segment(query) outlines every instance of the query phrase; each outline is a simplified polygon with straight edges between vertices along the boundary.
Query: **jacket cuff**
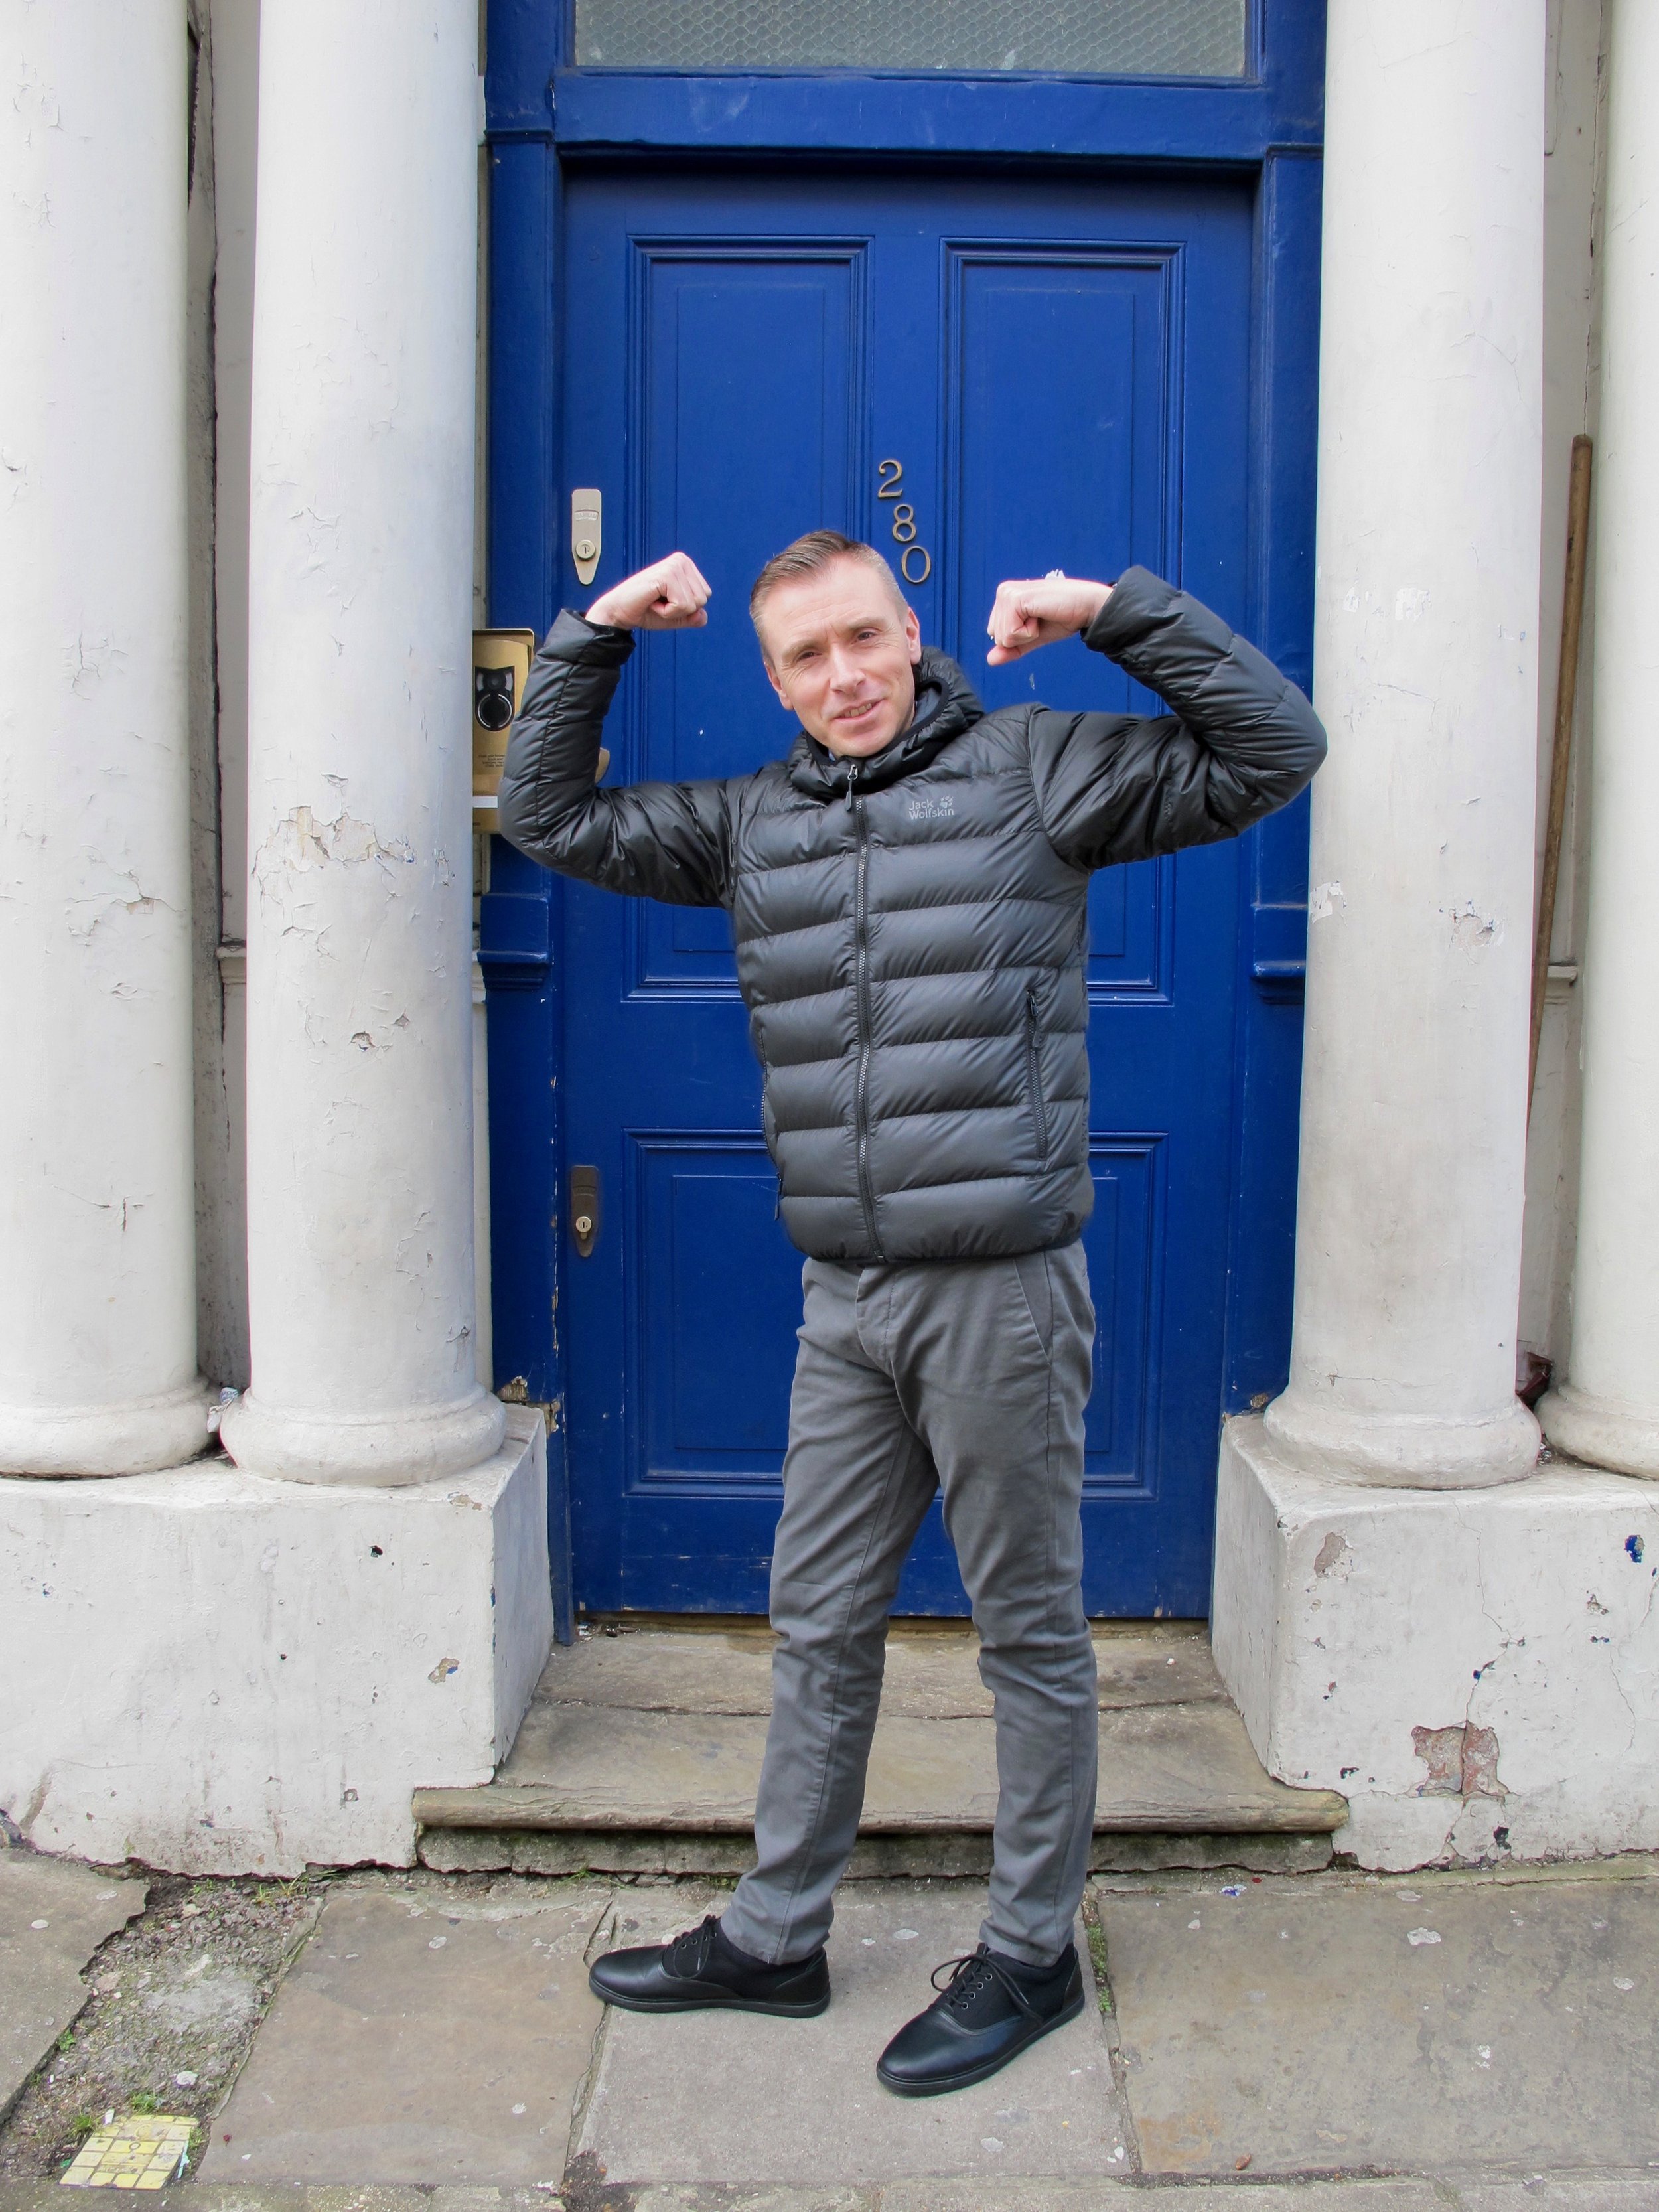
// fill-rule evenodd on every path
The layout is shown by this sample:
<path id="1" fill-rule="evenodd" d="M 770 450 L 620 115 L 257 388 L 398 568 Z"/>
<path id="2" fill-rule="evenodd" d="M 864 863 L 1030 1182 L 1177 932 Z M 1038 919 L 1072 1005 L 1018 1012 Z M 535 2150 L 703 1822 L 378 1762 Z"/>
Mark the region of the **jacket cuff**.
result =
<path id="1" fill-rule="evenodd" d="M 1086 646 L 1117 660 L 1143 640 L 1158 620 L 1168 613 L 1174 601 L 1181 596 L 1175 587 L 1141 566 L 1132 566 L 1124 571 L 1102 608 L 1082 635 Z"/>
<path id="2" fill-rule="evenodd" d="M 580 613 L 567 608 L 562 610 L 541 643 L 538 658 L 587 665 L 620 667 L 633 653 L 635 641 L 632 630 L 592 623 Z"/>

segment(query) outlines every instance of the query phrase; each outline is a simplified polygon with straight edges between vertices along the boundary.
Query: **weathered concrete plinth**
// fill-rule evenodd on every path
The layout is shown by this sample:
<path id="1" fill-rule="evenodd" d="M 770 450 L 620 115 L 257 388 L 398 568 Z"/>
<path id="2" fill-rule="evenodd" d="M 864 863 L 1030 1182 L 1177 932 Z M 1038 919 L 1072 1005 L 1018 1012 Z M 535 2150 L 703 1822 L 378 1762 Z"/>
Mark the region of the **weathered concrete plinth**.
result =
<path id="1" fill-rule="evenodd" d="M 1659 1848 L 1659 1803 L 1652 1787 L 1652 1744 L 1659 1717 L 1659 1498 L 1652 1484 L 1574 1465 L 1553 1465 L 1507 1486 L 1458 1493 L 1361 1486 L 1294 1470 L 1274 1455 L 1258 1416 L 1229 1422 L 1221 1451 L 1212 1634 L 1216 1662 L 1264 1765 L 1280 1781 L 1342 1791 L 1351 1812 L 1334 1844 L 1368 1867 L 1401 1869 L 1452 1861 L 1577 1857 Z"/>
<path id="2" fill-rule="evenodd" d="M 299 1872 L 307 1863 L 413 1862 L 415 1789 L 486 1783 L 510 1747 L 551 1643 L 544 1433 L 539 1412 L 511 1408 L 501 1451 L 465 1476 L 398 1489 L 323 1487 L 250 1475 L 222 1461 L 102 1482 L 0 1480 L 0 1677 L 7 1685 L 0 1735 L 0 1802 L 30 1843 L 47 1851 L 199 1873 Z"/>

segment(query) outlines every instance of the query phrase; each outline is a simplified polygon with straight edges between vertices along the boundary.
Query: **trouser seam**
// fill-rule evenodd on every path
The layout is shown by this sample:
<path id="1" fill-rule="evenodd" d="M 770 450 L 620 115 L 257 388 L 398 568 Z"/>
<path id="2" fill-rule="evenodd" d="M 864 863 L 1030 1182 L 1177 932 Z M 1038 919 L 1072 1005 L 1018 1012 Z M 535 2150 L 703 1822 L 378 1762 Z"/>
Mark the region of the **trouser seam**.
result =
<path id="1" fill-rule="evenodd" d="M 902 1408 L 898 1408 L 900 1425 L 854 1575 L 851 1577 L 842 1620 L 836 1632 L 834 1670 L 830 1680 L 824 1750 L 810 1818 L 804 1833 L 795 1875 L 779 1921 L 778 1950 L 784 1950 L 817 1839 L 842 1719 L 840 1694 L 851 1620 L 878 1530 L 884 1526 L 896 1472 L 908 1448 L 909 1432 Z"/>
<path id="2" fill-rule="evenodd" d="M 1044 1473 L 1048 1492 L 1048 1516 L 1047 1601 L 1051 1651 L 1059 1650 L 1059 1629 L 1055 1610 L 1058 1602 L 1059 1549 L 1057 1540 L 1058 1492 L 1053 1477 L 1054 1369 L 1058 1330 L 1052 1328 L 1045 1399 Z M 1078 1812 L 1077 1790 L 1078 1751 L 1076 1715 L 1071 1723 L 1071 1755 L 1066 1764 L 1067 1836 L 1075 1838 Z M 1062 1855 L 1056 1855 L 1048 1911 L 1051 1930 L 1058 1922 L 1060 1891 L 1069 1873 L 1069 1865 Z M 1043 1264 L 1052 1320 L 1055 1295 L 1047 1253 L 1043 1254 Z"/>

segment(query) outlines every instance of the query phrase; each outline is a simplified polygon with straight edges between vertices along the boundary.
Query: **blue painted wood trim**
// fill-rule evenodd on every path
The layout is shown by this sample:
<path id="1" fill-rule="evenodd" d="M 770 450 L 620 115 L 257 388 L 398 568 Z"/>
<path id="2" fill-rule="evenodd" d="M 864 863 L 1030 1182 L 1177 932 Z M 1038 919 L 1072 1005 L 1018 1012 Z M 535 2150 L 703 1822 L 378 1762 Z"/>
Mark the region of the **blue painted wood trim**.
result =
<path id="1" fill-rule="evenodd" d="M 1024 155 L 1204 161 L 1259 160 L 1267 143 L 1317 139 L 1317 118 L 1286 113 L 1270 87 L 1240 83 L 1176 86 L 1066 80 L 924 80 L 857 76 L 690 77 L 662 74 L 572 70 L 559 73 L 555 91 L 554 133 L 562 148 L 669 147 L 705 149 Z"/>
<path id="2" fill-rule="evenodd" d="M 492 137 L 522 132 L 550 136 L 553 112 L 551 85 L 564 53 L 568 12 L 562 0 L 488 0 L 486 91 L 488 127 Z"/>
<path id="3" fill-rule="evenodd" d="M 1024 76 L 961 77 L 850 72 L 720 74 L 574 69 L 565 64 L 571 47 L 564 0 L 490 0 L 488 112 L 490 133 L 552 135 L 564 147 L 1010 155 L 1258 163 L 1271 146 L 1319 145 L 1322 129 L 1324 0 L 1260 0 L 1253 28 L 1255 69 L 1248 80 L 1217 82 Z"/>
<path id="4" fill-rule="evenodd" d="M 562 1248 L 557 1217 L 563 1188 L 559 1089 L 562 1026 L 561 884 L 498 838 L 492 839 L 489 887 L 481 902 L 480 959 L 486 981 L 489 1070 L 493 1304 L 496 1382 L 549 1407 L 549 1531 L 556 1635 L 568 1644 L 574 1633 L 564 1374 L 556 1322 Z M 557 568 L 558 366 L 555 318 L 560 177 L 552 149 L 542 135 L 490 147 L 489 423 L 512 426 L 512 439 L 492 435 L 489 459 L 489 599 L 492 623 L 544 631 L 551 621 Z M 542 11 L 520 0 L 497 0 L 491 11 L 492 69 L 530 36 Z"/>
<path id="5" fill-rule="evenodd" d="M 1235 1073 L 1237 1142 L 1226 1364 L 1225 1410 L 1237 1412 L 1278 1394 L 1286 1382 L 1291 1322 L 1306 918 L 1309 802 L 1306 796 L 1252 833 L 1253 849 L 1242 878 L 1241 949 L 1249 981 L 1239 994 L 1239 1036 Z M 1255 635 L 1263 650 L 1305 690 L 1311 687 L 1317 401 L 1322 164 L 1316 150 L 1279 147 L 1265 158 L 1258 200 L 1255 471 L 1252 521 Z"/>

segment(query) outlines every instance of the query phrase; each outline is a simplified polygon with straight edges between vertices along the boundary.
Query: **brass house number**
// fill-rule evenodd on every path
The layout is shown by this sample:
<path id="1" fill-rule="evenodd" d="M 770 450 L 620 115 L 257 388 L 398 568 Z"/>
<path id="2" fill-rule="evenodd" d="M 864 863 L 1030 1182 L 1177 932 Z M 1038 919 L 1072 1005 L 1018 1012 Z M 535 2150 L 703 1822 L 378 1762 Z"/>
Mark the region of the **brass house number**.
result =
<path id="1" fill-rule="evenodd" d="M 903 467 L 896 459 L 879 460 L 878 500 L 894 501 L 890 536 L 902 549 L 899 564 L 905 580 L 915 586 L 925 583 L 931 574 L 931 554 L 919 541 L 914 507 L 902 497 Z M 919 562 L 920 567 L 913 569 L 913 561 Z"/>

